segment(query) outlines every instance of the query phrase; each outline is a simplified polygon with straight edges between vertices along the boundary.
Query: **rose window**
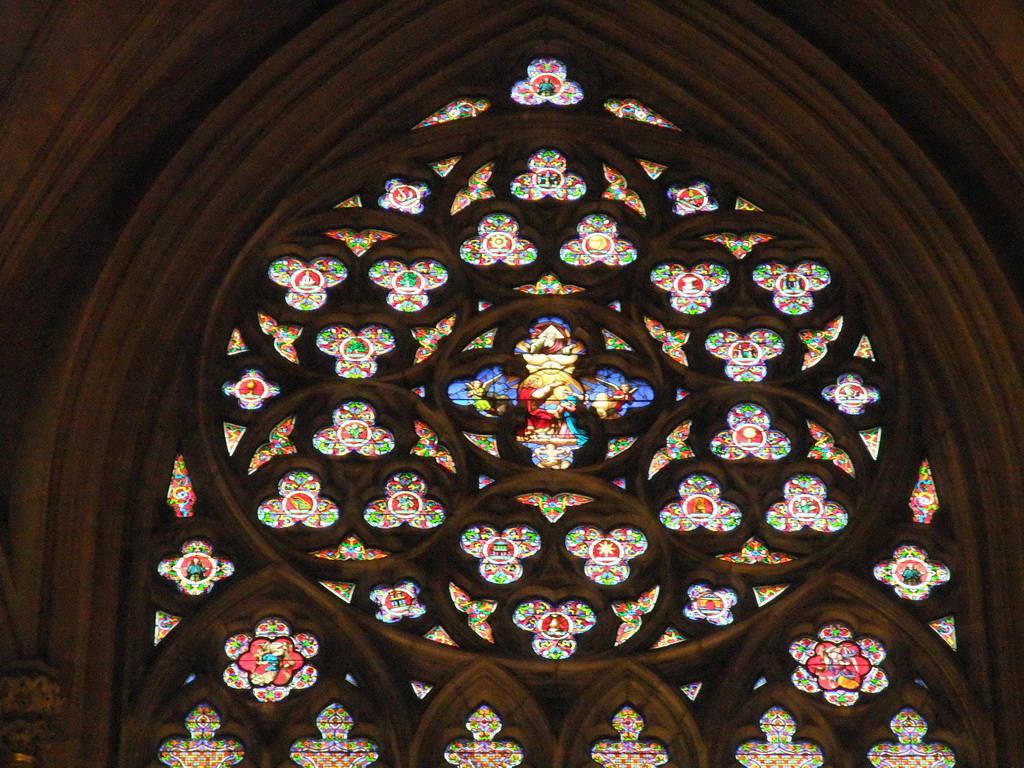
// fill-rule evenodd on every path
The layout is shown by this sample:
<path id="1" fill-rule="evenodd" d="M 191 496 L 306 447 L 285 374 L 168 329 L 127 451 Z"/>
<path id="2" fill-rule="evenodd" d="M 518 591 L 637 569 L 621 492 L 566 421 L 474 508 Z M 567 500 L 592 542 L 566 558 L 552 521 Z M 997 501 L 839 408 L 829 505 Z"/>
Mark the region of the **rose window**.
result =
<path id="1" fill-rule="evenodd" d="M 743 765 L 817 765 L 832 739 L 802 737 L 809 713 L 842 709 L 876 728 L 881 707 L 925 700 L 941 681 L 934 658 L 957 652 L 957 567 L 939 466 L 919 454 L 895 330 L 870 313 L 841 235 L 763 191 L 765 211 L 752 201 L 764 186 L 722 154 L 698 152 L 699 140 L 640 101 L 610 92 L 592 100 L 587 79 L 543 56 L 485 99 L 470 93 L 438 110 L 366 164 L 336 159 L 309 173 L 302 199 L 253 235 L 209 324 L 197 426 L 172 468 L 168 515 L 183 531 L 155 559 L 162 649 L 189 640 L 188 660 L 212 652 L 187 625 L 209 605 L 230 616 L 217 637 L 220 693 L 284 708 L 286 697 L 323 716 L 298 753 L 313 765 L 318 743 L 342 764 L 361 764 L 415 733 L 419 761 L 490 767 L 551 762 L 529 738 L 546 722 L 573 731 L 576 701 L 594 702 L 587 745 L 572 748 L 604 765 L 697 764 L 703 747 L 681 755 L 670 715 L 712 702 L 735 729 L 729 749 Z M 435 718 L 429 728 L 349 739 L 352 722 L 371 722 L 375 696 L 394 702 L 395 718 Z M 620 737 L 597 741 L 610 721 Z M 565 115 L 585 115 L 577 135 Z"/>

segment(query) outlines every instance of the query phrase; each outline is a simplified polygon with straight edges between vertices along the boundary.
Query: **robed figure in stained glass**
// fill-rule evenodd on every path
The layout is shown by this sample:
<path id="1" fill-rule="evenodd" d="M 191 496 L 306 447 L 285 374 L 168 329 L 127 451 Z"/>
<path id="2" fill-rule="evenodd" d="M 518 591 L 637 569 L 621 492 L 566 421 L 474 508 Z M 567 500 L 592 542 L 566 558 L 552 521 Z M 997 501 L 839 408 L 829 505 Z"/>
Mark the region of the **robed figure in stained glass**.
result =
<path id="1" fill-rule="evenodd" d="M 585 391 L 581 382 L 574 378 L 575 365 L 580 355 L 586 352 L 581 343 L 573 339 L 570 327 L 562 319 L 546 317 L 537 321 L 531 329 L 530 336 L 517 344 L 515 350 L 524 360 L 528 374 L 518 386 L 518 401 L 527 408 L 527 423 L 517 432 L 517 440 L 532 449 L 534 463 L 540 467 L 562 469 L 571 465 L 573 453 L 587 442 L 588 436 L 578 422 L 578 413 L 585 403 Z"/>

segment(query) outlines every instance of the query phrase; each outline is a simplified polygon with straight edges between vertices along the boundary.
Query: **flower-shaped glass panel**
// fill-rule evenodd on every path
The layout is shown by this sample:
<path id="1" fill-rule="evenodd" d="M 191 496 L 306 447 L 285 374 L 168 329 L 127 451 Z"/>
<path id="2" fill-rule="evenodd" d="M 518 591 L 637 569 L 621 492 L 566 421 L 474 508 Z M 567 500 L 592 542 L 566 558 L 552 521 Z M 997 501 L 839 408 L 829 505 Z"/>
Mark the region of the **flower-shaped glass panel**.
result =
<path id="1" fill-rule="evenodd" d="M 549 149 L 541 149 L 533 154 L 528 161 L 528 172 L 515 177 L 511 183 L 512 194 L 519 199 L 533 201 L 540 200 L 549 197 L 561 201 L 570 201 L 578 199 L 586 193 L 586 185 L 581 177 L 567 172 L 567 162 L 565 156 L 559 152 Z"/>
<path id="2" fill-rule="evenodd" d="M 577 647 L 576 636 L 591 630 L 596 623 L 596 617 L 592 608 L 584 602 L 577 600 L 569 600 L 555 606 L 544 600 L 537 599 L 522 603 L 515 609 L 513 620 L 517 627 L 533 633 L 532 649 L 541 657 L 553 660 L 565 659 L 573 655 Z"/>
<path id="3" fill-rule="evenodd" d="M 394 438 L 391 432 L 376 426 L 376 413 L 368 403 L 353 401 L 342 405 L 333 412 L 333 425 L 319 431 L 314 435 L 313 444 L 319 452 L 333 456 L 344 456 L 353 452 L 366 457 L 375 458 L 389 453 L 394 447 Z"/>
<path id="4" fill-rule="evenodd" d="M 447 270 L 439 262 L 432 260 L 424 260 L 408 265 L 394 259 L 385 259 L 373 265 L 368 272 L 370 279 L 377 285 L 388 290 L 386 301 L 395 310 L 406 312 L 413 312 L 425 308 L 429 302 L 428 292 L 445 284 L 448 278 Z"/>
<path id="5" fill-rule="evenodd" d="M 705 342 L 706 349 L 714 356 L 726 362 L 725 372 L 730 379 L 740 382 L 761 382 L 767 375 L 767 361 L 783 353 L 783 340 L 776 332 L 766 329 L 756 329 L 744 334 L 728 329 L 724 329 L 710 333 Z"/>
<path id="6" fill-rule="evenodd" d="M 838 376 L 837 384 L 826 387 L 822 392 L 823 399 L 833 403 L 843 413 L 851 415 L 859 415 L 863 413 L 865 406 L 877 402 L 881 396 L 875 387 L 865 384 L 861 376 L 849 373 Z"/>
<path id="7" fill-rule="evenodd" d="M 691 531 L 702 527 L 708 530 L 717 532 L 734 530 L 743 518 L 740 509 L 734 504 L 721 498 L 721 488 L 717 481 L 707 475 L 694 474 L 685 478 L 679 487 L 679 500 L 668 504 L 661 510 L 660 519 L 665 526 L 673 530 Z"/>
<path id="8" fill-rule="evenodd" d="M 552 58 L 540 58 L 531 62 L 527 69 L 527 79 L 516 82 L 511 91 L 511 98 L 519 104 L 533 106 L 547 103 L 559 106 L 566 106 L 579 103 L 583 98 L 583 92 L 579 84 L 567 79 L 567 67 L 561 62 Z"/>
<path id="9" fill-rule="evenodd" d="M 684 616 L 693 621 L 706 621 L 717 626 L 722 626 L 732 623 L 733 619 L 732 610 L 738 600 L 736 593 L 729 588 L 715 589 L 705 584 L 694 584 L 687 591 L 690 600 L 683 609 Z"/>
<path id="10" fill-rule="evenodd" d="M 761 288 L 772 292 L 774 305 L 781 312 L 792 315 L 804 314 L 812 309 L 814 304 L 814 293 L 827 287 L 831 280 L 829 272 L 823 265 L 809 261 L 800 263 L 792 267 L 776 262 L 768 262 L 760 265 L 753 271 L 753 281 Z"/>
<path id="11" fill-rule="evenodd" d="M 385 497 L 371 502 L 365 509 L 364 516 L 368 523 L 377 528 L 388 529 L 398 527 L 405 524 L 415 528 L 428 529 L 440 525 L 445 519 L 445 508 L 438 502 L 426 497 L 427 483 L 420 475 L 407 471 L 393 474 L 385 485 Z"/>
<path id="12" fill-rule="evenodd" d="M 541 543 L 540 535 L 534 529 L 527 526 L 513 526 L 500 531 L 488 526 L 478 526 L 469 527 L 461 536 L 460 545 L 465 552 L 479 560 L 479 571 L 485 580 L 498 584 L 507 584 L 520 578 L 523 573 L 522 559 L 536 554 L 540 551 Z"/>
<path id="13" fill-rule="evenodd" d="M 673 186 L 668 189 L 667 194 L 673 205 L 673 212 L 680 216 L 686 216 L 700 212 L 711 212 L 718 209 L 718 204 L 711 192 L 710 186 L 704 182 L 697 182 L 688 186 Z"/>
<path id="14" fill-rule="evenodd" d="M 347 378 L 366 378 L 374 375 L 377 370 L 377 358 L 395 349 L 395 336 L 389 329 L 378 325 L 369 325 L 356 330 L 344 325 L 333 325 L 325 328 L 318 334 L 316 343 L 318 348 L 326 354 L 336 358 L 336 375 Z"/>
<path id="15" fill-rule="evenodd" d="M 379 205 L 385 209 L 393 210 L 409 214 L 420 214 L 424 209 L 423 199 L 430 194 L 427 185 L 411 182 L 398 178 L 389 180 L 385 184 L 385 192 L 378 200 Z"/>
<path id="16" fill-rule="evenodd" d="M 797 688 L 808 693 L 822 693 L 825 701 L 837 706 L 851 706 L 857 702 L 861 693 L 877 693 L 889 686 L 887 677 L 879 666 L 887 654 L 880 640 L 865 636 L 856 637 L 851 629 L 843 623 L 833 622 L 822 627 L 816 637 L 799 637 L 791 644 L 789 652 L 799 665 L 792 675 L 792 681 Z"/>
<path id="17" fill-rule="evenodd" d="M 874 578 L 893 587 L 897 595 L 907 600 L 922 600 L 928 597 L 932 588 L 950 581 L 950 569 L 943 564 L 929 559 L 925 549 L 912 545 L 899 546 L 893 553 L 892 559 L 877 564 L 874 569 Z"/>
<path id="18" fill-rule="evenodd" d="M 300 523 L 308 527 L 321 528 L 333 525 L 339 519 L 339 510 L 334 502 L 320 496 L 321 480 L 316 474 L 303 470 L 299 470 L 286 473 L 277 484 L 280 496 L 265 500 L 258 509 L 257 516 L 262 523 L 273 528 L 286 528 Z"/>
<path id="19" fill-rule="evenodd" d="M 647 550 L 647 538 L 640 530 L 630 527 L 621 527 L 606 533 L 592 526 L 581 526 L 570 531 L 566 536 L 565 545 L 570 553 L 585 560 L 584 572 L 589 579 L 601 585 L 613 585 L 623 582 L 630 574 L 629 560 L 639 556 Z"/>
<path id="20" fill-rule="evenodd" d="M 239 406 L 245 410 L 255 410 L 261 408 L 267 400 L 281 393 L 280 387 L 276 384 L 267 380 L 260 370 L 254 369 L 245 369 L 237 382 L 228 382 L 223 385 L 224 394 L 236 398 Z"/>
<path id="21" fill-rule="evenodd" d="M 729 281 L 729 272 L 721 265 L 709 262 L 696 264 L 689 269 L 678 263 L 667 263 L 656 266 L 651 273 L 651 280 L 654 285 L 669 293 L 670 305 L 676 311 L 692 315 L 705 313 L 711 306 L 713 293 L 725 287 Z"/>
<path id="22" fill-rule="evenodd" d="M 827 499 L 827 487 L 820 478 L 810 475 L 796 475 L 787 480 L 783 489 L 784 500 L 771 506 L 766 513 L 766 520 L 774 529 L 790 532 L 802 530 L 805 526 L 821 532 L 836 532 L 845 527 L 848 521 L 848 514 L 841 505 Z"/>
<path id="23" fill-rule="evenodd" d="M 765 460 L 779 460 L 789 453 L 791 445 L 789 439 L 781 432 L 770 429 L 771 425 L 770 417 L 765 409 L 753 403 L 741 403 L 732 408 L 727 417 L 729 428 L 715 436 L 711 442 L 711 449 L 714 454 L 728 460 L 737 460 L 750 456 Z"/>
<path id="24" fill-rule="evenodd" d="M 574 266 L 586 266 L 599 263 L 615 266 L 621 266 L 633 262 L 637 256 L 636 248 L 632 243 L 618 236 L 618 228 L 616 222 L 610 217 L 603 214 L 593 214 L 584 217 L 577 227 L 578 238 L 566 242 L 560 249 L 560 256 L 563 261 Z"/>
<path id="25" fill-rule="evenodd" d="M 413 580 L 404 580 L 393 585 L 385 584 L 375 587 L 370 594 L 370 599 L 379 606 L 375 618 L 386 623 L 395 623 L 404 618 L 418 618 L 426 612 L 426 608 L 419 600 L 420 588 Z"/>
<path id="26" fill-rule="evenodd" d="M 507 264 L 511 266 L 523 266 L 533 263 L 537 257 L 536 247 L 528 240 L 518 235 L 519 225 L 516 219 L 506 214 L 496 213 L 484 216 L 478 224 L 477 235 L 464 241 L 460 248 L 460 256 L 466 262 L 475 266 L 485 266 L 497 263 Z"/>
<path id="27" fill-rule="evenodd" d="M 234 566 L 231 561 L 213 556 L 213 548 L 209 543 L 199 540 L 191 540 L 182 545 L 181 555 L 163 560 L 158 567 L 158 573 L 176 584 L 179 590 L 187 595 L 196 596 L 209 592 L 219 580 L 229 577 L 234 573 Z"/>
<path id="28" fill-rule="evenodd" d="M 341 283 L 347 275 L 347 270 L 341 262 L 327 257 L 318 258 L 308 264 L 293 257 L 285 257 L 272 262 L 268 270 L 271 281 L 288 289 L 285 298 L 288 305 L 296 309 L 307 311 L 316 310 L 326 302 L 328 289 Z"/>
<path id="29" fill-rule="evenodd" d="M 259 622 L 253 635 L 241 634 L 229 638 L 225 644 L 225 651 L 232 663 L 225 669 L 224 680 L 231 688 L 251 690 L 254 697 L 263 702 L 280 701 L 293 690 L 306 688 L 314 684 L 317 678 L 317 669 L 306 661 L 318 653 L 319 647 L 317 640 L 311 635 L 300 633 L 292 636 L 290 626 L 280 619 L 270 618 Z"/>

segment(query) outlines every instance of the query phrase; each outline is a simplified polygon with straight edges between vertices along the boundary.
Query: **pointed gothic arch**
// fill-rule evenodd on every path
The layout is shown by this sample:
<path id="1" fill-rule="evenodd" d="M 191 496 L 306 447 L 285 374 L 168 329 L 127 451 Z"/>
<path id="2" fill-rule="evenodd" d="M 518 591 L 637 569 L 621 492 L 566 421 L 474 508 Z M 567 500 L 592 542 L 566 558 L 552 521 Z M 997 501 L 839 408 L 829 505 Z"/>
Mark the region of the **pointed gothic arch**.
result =
<path id="1" fill-rule="evenodd" d="M 1011 358 L 1015 317 L 1000 317 L 987 286 L 997 282 L 991 257 L 955 196 L 898 127 L 872 111 L 872 102 L 822 58 L 754 7 L 665 11 L 646 4 L 629 9 L 523 3 L 496 15 L 465 16 L 465 8 L 450 2 L 424 13 L 389 8 L 357 21 L 342 9 L 325 15 L 274 55 L 210 116 L 155 183 L 123 233 L 90 304 L 58 407 L 59 418 L 81 429 L 55 448 L 49 504 L 79 513 L 53 541 L 53 559 L 69 566 L 54 578 L 56 587 L 95 571 L 93 603 L 57 593 L 54 605 L 69 608 L 51 626 L 72 641 L 56 658 L 76 653 L 99 660 L 112 658 L 115 636 L 148 621 L 151 608 L 116 587 L 121 568 L 107 570 L 100 563 L 123 563 L 138 584 L 150 579 L 153 563 L 120 550 L 152 527 L 179 436 L 199 429 L 195 415 L 183 411 L 202 341 L 195 318 L 226 298 L 215 298 L 218 285 L 229 285 L 249 244 L 329 191 L 304 184 L 331 176 L 320 171 L 333 165 L 348 175 L 378 160 L 395 142 L 407 149 L 430 139 L 401 133 L 446 100 L 455 85 L 503 81 L 505 61 L 525 65 L 534 53 L 585 51 L 598 73 L 670 116 L 689 115 L 688 123 L 703 126 L 679 143 L 655 136 L 643 138 L 644 147 L 685 146 L 683 153 L 736 175 L 767 210 L 780 211 L 829 238 L 861 285 L 866 307 L 877 318 L 872 340 L 889 355 L 906 359 L 905 380 L 920 387 L 916 411 L 951 530 L 962 549 L 956 575 L 963 580 L 959 610 L 963 667 L 979 684 L 983 712 L 997 710 L 996 694 L 1012 699 L 1003 655 L 984 652 L 1015 637 L 1016 619 L 1006 591 L 983 589 L 1000 572 L 1015 572 L 1020 553 L 996 540 L 1011 541 L 1006 519 L 976 509 L 1005 509 L 1005 479 L 1013 476 L 1015 372 L 998 364 Z M 104 722 L 117 731 L 149 659 L 130 656 L 123 665 L 83 670 L 70 689 L 110 691 Z M 982 764 L 996 754 L 997 731 L 978 725 L 967 748 Z M 660 35 L 621 46 L 625 35 L 654 16 Z M 190 465 L 198 485 L 222 482 L 201 462 Z M 121 728 L 121 761 L 127 760 L 138 734 Z M 428 45 L 438 28 L 459 28 L 442 47 Z M 374 38 L 386 11 L 394 15 L 395 32 Z M 237 563 L 261 545 L 251 540 L 233 554 Z M 412 52 L 398 66 L 388 54 L 397 46 Z M 1004 420 L 978 424 L 975 413 L 1005 414 Z M 174 349 L 176 354 L 153 356 L 154 345 Z M 906 296 L 919 297 L 911 307 L 899 302 Z M 960 354 L 948 355 L 951 338 Z"/>

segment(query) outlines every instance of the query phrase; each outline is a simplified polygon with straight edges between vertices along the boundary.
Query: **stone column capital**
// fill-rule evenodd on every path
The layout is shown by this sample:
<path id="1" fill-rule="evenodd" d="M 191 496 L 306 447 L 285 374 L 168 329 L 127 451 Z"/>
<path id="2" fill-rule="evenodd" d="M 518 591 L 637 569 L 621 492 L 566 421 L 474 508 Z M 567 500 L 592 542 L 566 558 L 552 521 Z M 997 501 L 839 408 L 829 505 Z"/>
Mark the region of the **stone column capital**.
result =
<path id="1" fill-rule="evenodd" d="M 60 688 L 52 671 L 42 662 L 20 662 L 0 667 L 0 768 L 18 768 L 41 767 L 55 736 L 55 725 L 63 704 Z"/>

